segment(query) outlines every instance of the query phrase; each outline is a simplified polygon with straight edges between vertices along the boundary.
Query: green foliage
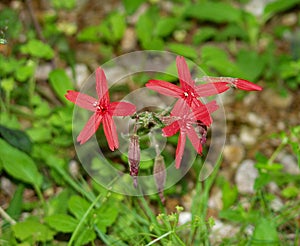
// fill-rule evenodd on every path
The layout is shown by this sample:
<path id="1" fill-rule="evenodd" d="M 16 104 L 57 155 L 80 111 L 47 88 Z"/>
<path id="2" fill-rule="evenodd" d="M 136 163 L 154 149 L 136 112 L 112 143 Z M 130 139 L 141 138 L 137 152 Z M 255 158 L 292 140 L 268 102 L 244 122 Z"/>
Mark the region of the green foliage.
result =
<path id="1" fill-rule="evenodd" d="M 277 245 L 279 242 L 279 237 L 276 229 L 276 225 L 274 224 L 274 220 L 266 218 L 260 218 L 257 222 L 251 241 L 251 245 L 263 246 L 272 245 Z"/>
<path id="2" fill-rule="evenodd" d="M 54 52 L 50 45 L 46 44 L 41 41 L 34 39 L 30 39 L 29 42 L 23 45 L 22 45 L 20 49 L 21 53 L 29 55 L 33 57 L 39 58 L 50 59 L 54 57 Z"/>
<path id="3" fill-rule="evenodd" d="M 63 69 L 55 69 L 57 70 L 52 70 L 49 75 L 49 81 L 54 91 L 60 100 L 66 103 L 70 103 L 69 102 L 64 96 L 67 90 L 71 90 L 74 89 L 73 83 L 72 82 Z"/>
<path id="4" fill-rule="evenodd" d="M 201 3 L 195 4 L 190 4 L 185 11 L 185 16 L 195 18 L 201 21 L 209 21 L 217 23 L 229 22 L 233 22 L 238 23 L 241 21 L 242 17 L 242 13 L 239 9 L 235 8 L 229 4 L 221 2 L 217 2 L 207 1 Z"/>
<path id="5" fill-rule="evenodd" d="M 5 140 L 0 139 L 0 164 L 7 173 L 13 177 L 22 181 L 30 184 L 34 186 L 41 187 L 43 177 L 38 171 L 36 165 L 30 156 L 8 144 Z"/>

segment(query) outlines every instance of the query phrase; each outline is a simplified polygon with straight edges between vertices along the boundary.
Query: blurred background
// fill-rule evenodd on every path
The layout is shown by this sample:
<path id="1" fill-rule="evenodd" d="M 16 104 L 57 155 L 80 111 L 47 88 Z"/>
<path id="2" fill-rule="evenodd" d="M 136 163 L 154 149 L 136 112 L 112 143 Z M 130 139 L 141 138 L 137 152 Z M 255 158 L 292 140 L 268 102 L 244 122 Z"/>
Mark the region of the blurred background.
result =
<path id="1" fill-rule="evenodd" d="M 173 1 L 151 0 L 125 0 L 121 1 L 85 0 L 25 0 L 4 1 L 0 1 L 0 126 L 0 245 L 127 245 L 246 245 L 298 245 L 300 234 L 300 191 L 300 90 L 300 0 L 177 0 Z M 63 97 L 68 89 L 79 89 L 85 80 L 102 64 L 120 55 L 139 50 L 159 50 L 172 52 L 192 60 L 209 76 L 225 76 L 242 78 L 258 84 L 264 88 L 261 92 L 245 92 L 233 90 L 222 95 L 227 124 L 226 141 L 223 154 L 213 175 L 200 183 L 197 178 L 202 164 L 200 156 L 187 175 L 175 186 L 165 191 L 166 204 L 162 206 L 158 194 L 144 198 L 127 197 L 109 192 L 90 178 L 77 160 L 72 138 L 72 121 L 73 105 Z M 150 77 L 141 75 L 114 91 L 118 95 L 143 86 Z M 112 164 L 124 171 L 128 170 L 126 157 L 112 158 Z M 169 151 L 165 157 L 166 166 L 176 150 L 176 139 L 171 139 Z M 141 173 L 151 173 L 154 161 L 141 164 Z M 115 67 L 109 72 L 118 73 L 120 68 Z"/>

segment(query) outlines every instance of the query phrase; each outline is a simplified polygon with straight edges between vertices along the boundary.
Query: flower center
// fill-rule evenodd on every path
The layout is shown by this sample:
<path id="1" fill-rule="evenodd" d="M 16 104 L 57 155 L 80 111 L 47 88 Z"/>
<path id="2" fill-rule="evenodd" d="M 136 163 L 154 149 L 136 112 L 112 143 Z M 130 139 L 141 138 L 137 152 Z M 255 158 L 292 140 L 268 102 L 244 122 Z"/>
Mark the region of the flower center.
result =
<path id="1" fill-rule="evenodd" d="M 104 113 L 107 109 L 108 108 L 102 105 L 100 105 L 100 103 L 96 101 L 96 102 L 93 103 L 93 106 L 96 107 L 96 111 L 99 113 Z"/>

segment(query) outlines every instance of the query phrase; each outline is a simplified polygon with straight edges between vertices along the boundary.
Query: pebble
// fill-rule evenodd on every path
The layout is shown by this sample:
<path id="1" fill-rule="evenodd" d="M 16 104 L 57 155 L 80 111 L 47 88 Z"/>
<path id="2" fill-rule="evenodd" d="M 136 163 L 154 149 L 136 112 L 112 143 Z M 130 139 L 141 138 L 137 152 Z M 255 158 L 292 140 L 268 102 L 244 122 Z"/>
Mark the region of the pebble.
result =
<path id="1" fill-rule="evenodd" d="M 238 163 L 243 159 L 245 152 L 244 147 L 241 145 L 236 144 L 232 144 L 230 145 L 226 145 L 223 150 L 224 160 L 230 163 Z"/>
<path id="2" fill-rule="evenodd" d="M 267 89 L 262 92 L 262 96 L 263 102 L 264 100 L 266 104 L 272 107 L 275 107 L 279 109 L 285 109 L 290 107 L 293 101 L 293 97 L 292 94 L 289 93 L 285 96 L 281 95 L 273 90 L 271 89 Z"/>
<path id="3" fill-rule="evenodd" d="M 256 128 L 252 128 L 245 126 L 244 125 L 241 129 L 240 134 L 240 141 L 244 144 L 248 146 L 250 146 L 254 145 L 257 141 L 257 139 L 261 133 L 260 129 Z"/>
<path id="4" fill-rule="evenodd" d="M 249 112 L 246 116 L 246 121 L 247 119 L 248 123 L 255 127 L 260 127 L 264 125 L 264 120 L 258 115 L 252 112 Z"/>
<path id="5" fill-rule="evenodd" d="M 36 67 L 35 74 L 35 79 L 37 80 L 41 80 L 41 81 L 49 79 L 48 78 L 49 74 L 52 70 L 52 65 L 49 63 L 44 63 L 46 64 L 42 64 Z"/>
<path id="6" fill-rule="evenodd" d="M 283 16 L 282 20 L 282 24 L 286 26 L 293 26 L 297 24 L 298 20 L 298 18 L 296 13 L 289 13 L 291 14 L 287 14 Z"/>
<path id="7" fill-rule="evenodd" d="M 250 0 L 245 6 L 245 10 L 246 10 L 256 16 L 259 17 L 263 15 L 264 9 L 267 4 L 274 1 L 275 0 Z"/>
<path id="8" fill-rule="evenodd" d="M 237 170 L 235 177 L 235 181 L 239 192 L 242 194 L 254 194 L 254 184 L 255 180 L 258 176 L 258 172 L 256 168 L 254 166 L 255 162 L 252 160 L 247 159 L 242 162 Z"/>
<path id="9" fill-rule="evenodd" d="M 86 65 L 84 64 L 76 64 L 75 67 L 76 81 L 76 85 L 78 88 L 82 88 L 81 87 L 86 80 L 91 74 Z M 67 75 L 71 78 L 73 77 L 72 73 L 72 69 L 71 68 L 67 68 L 66 71 Z"/>
<path id="10" fill-rule="evenodd" d="M 11 182 L 10 179 L 7 178 L 3 176 L 2 178 L 1 176 L 0 183 L 1 191 L 5 194 L 11 197 L 12 197 L 16 189 L 16 185 Z"/>
<path id="11" fill-rule="evenodd" d="M 122 51 L 126 53 L 127 52 L 133 51 L 135 48 L 137 43 L 136 32 L 135 34 L 135 29 L 131 27 L 130 27 L 126 29 L 122 40 L 121 43 L 121 47 Z"/>
<path id="12" fill-rule="evenodd" d="M 216 219 L 214 222 L 215 222 L 215 225 L 211 228 L 211 232 L 209 236 L 211 245 L 220 245 L 224 238 L 229 238 L 238 233 L 240 229 L 239 228 L 239 227 L 231 225 L 232 224 L 226 224 L 221 221 Z"/>
<path id="13" fill-rule="evenodd" d="M 182 225 L 191 221 L 192 220 L 192 216 L 191 212 L 188 212 L 184 211 L 179 213 L 178 224 L 181 225 Z"/>
<path id="14" fill-rule="evenodd" d="M 275 197 L 270 203 L 270 205 L 271 209 L 275 212 L 279 212 L 282 208 L 284 205 L 282 201 L 279 197 Z"/>
<path id="15" fill-rule="evenodd" d="M 296 157 L 292 155 L 287 154 L 280 158 L 280 161 L 283 165 L 283 171 L 284 171 L 289 174 L 296 175 L 300 175 L 300 170 L 297 161 Z"/>

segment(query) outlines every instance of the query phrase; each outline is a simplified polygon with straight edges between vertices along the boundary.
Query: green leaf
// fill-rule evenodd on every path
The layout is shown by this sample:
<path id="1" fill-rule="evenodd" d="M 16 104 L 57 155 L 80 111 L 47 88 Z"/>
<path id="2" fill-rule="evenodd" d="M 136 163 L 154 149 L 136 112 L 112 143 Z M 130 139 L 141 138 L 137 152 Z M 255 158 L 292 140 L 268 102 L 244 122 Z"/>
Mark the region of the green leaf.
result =
<path id="1" fill-rule="evenodd" d="M 285 11 L 291 8 L 300 3 L 300 0 L 288 0 L 290 1 L 282 0 L 276 0 L 278 1 L 271 2 L 267 4 L 264 10 L 263 17 L 264 22 L 266 22 L 268 20 L 277 13 Z"/>
<path id="2" fill-rule="evenodd" d="M 75 245 L 85 245 L 90 242 L 94 240 L 95 238 L 96 240 L 96 233 L 95 233 L 93 228 L 89 227 L 88 227 L 84 229 L 79 235 L 76 239 L 76 241 Z"/>
<path id="3" fill-rule="evenodd" d="M 188 45 L 176 43 L 168 43 L 167 46 L 169 50 L 180 55 L 193 59 L 196 59 L 198 57 L 196 49 L 193 47 Z"/>
<path id="4" fill-rule="evenodd" d="M 27 54 L 32 56 L 34 57 L 48 59 L 52 59 L 54 56 L 54 52 L 52 48 L 47 44 L 46 44 L 41 41 L 35 39 L 31 39 L 30 41 L 22 46 L 21 47 L 21 51 L 23 54 Z"/>
<path id="5" fill-rule="evenodd" d="M 257 81 L 262 74 L 265 67 L 265 60 L 260 57 L 262 56 L 258 54 L 254 51 L 248 50 L 242 50 L 238 53 L 237 58 L 237 65 L 240 69 L 245 75 L 246 76 L 242 78 L 252 81 Z"/>
<path id="6" fill-rule="evenodd" d="M 67 91 L 67 90 L 71 90 L 74 89 L 73 83 L 72 83 L 71 79 L 67 76 L 66 72 L 62 69 L 54 69 L 56 70 L 52 70 L 49 75 L 49 80 L 50 84 L 54 91 L 61 101 L 65 102 L 66 103 L 70 103 L 64 96 Z"/>
<path id="7" fill-rule="evenodd" d="M 65 189 L 59 193 L 55 196 L 51 198 L 50 199 L 48 202 L 49 206 L 48 207 L 48 215 L 63 214 L 67 214 L 69 195 L 70 197 L 70 190 L 66 189 Z"/>
<path id="8" fill-rule="evenodd" d="M 50 130 L 48 128 L 41 126 L 32 128 L 26 130 L 26 132 L 29 136 L 32 141 L 36 143 L 46 142 L 51 140 L 52 139 L 52 135 Z"/>
<path id="9" fill-rule="evenodd" d="M 84 215 L 88 209 L 90 205 L 87 201 L 79 196 L 75 195 L 71 197 L 68 203 L 68 204 L 69 209 L 73 215 L 78 219 L 81 219 Z"/>
<path id="10" fill-rule="evenodd" d="M 10 145 L 4 140 L 0 139 L 0 162 L 2 163 L 3 167 L 8 174 L 15 178 L 30 184 L 40 187 L 42 183 L 42 176 L 39 172 L 33 160 L 28 155 L 21 151 L 15 148 Z"/>
<path id="11" fill-rule="evenodd" d="M 8 94 L 11 93 L 14 87 L 15 83 L 14 79 L 12 77 L 8 77 L 10 78 L 1 79 L 1 84 L 0 84 L 2 89 Z"/>
<path id="12" fill-rule="evenodd" d="M 175 29 L 179 20 L 177 18 L 169 17 L 164 17 L 160 18 L 155 26 L 154 33 L 155 36 L 162 37 L 166 37 L 170 35 Z"/>
<path id="13" fill-rule="evenodd" d="M 77 35 L 77 40 L 81 42 L 99 42 L 100 38 L 100 27 L 98 26 L 88 26 L 81 30 Z"/>
<path id="14" fill-rule="evenodd" d="M 18 81 L 23 82 L 32 77 L 33 77 L 35 69 L 35 63 L 33 61 L 29 60 L 27 63 L 22 66 L 19 67 L 15 72 L 15 76 Z"/>
<path id="15" fill-rule="evenodd" d="M 134 13 L 143 2 L 145 2 L 145 0 L 123 0 L 122 2 L 128 15 L 130 15 Z"/>
<path id="16" fill-rule="evenodd" d="M 257 221 L 256 225 L 251 242 L 251 245 L 260 246 L 268 246 L 279 245 L 279 239 L 278 235 L 274 221 L 268 218 L 262 218 L 258 221 Z"/>
<path id="17" fill-rule="evenodd" d="M 228 181 L 224 181 L 224 183 L 222 185 L 222 195 L 223 209 L 227 209 L 228 208 L 232 205 L 233 205 L 236 200 L 238 196 L 238 191 L 236 186 L 234 186 L 232 187 Z"/>
<path id="18" fill-rule="evenodd" d="M 45 218 L 45 221 L 49 226 L 57 231 L 66 233 L 74 231 L 76 227 L 79 222 L 74 218 L 66 214 L 55 214 Z"/>
<path id="19" fill-rule="evenodd" d="M 195 18 L 204 21 L 211 21 L 217 23 L 231 22 L 240 23 L 242 20 L 242 11 L 226 3 L 220 2 L 213 2 L 207 1 L 197 4 L 191 4 L 185 11 L 185 16 Z"/>
<path id="20" fill-rule="evenodd" d="M 164 48 L 164 44 L 163 40 L 162 40 L 159 38 L 151 38 L 153 39 L 149 39 L 144 41 L 144 39 L 141 43 L 141 47 L 142 45 L 143 49 L 150 50 L 163 50 Z"/>
<path id="21" fill-rule="evenodd" d="M 140 16 L 138 21 L 136 25 L 136 31 L 138 39 L 140 42 L 145 43 L 151 41 L 151 39 L 152 35 L 151 30 L 153 30 L 154 24 L 148 12 L 146 12 Z"/>
<path id="22" fill-rule="evenodd" d="M 22 241 L 30 239 L 33 242 L 42 241 L 40 242 L 45 242 L 53 239 L 55 232 L 51 230 L 51 229 L 37 221 L 32 219 L 27 219 L 26 221 L 18 223 L 13 226 L 13 230 L 17 238 Z"/>
<path id="23" fill-rule="evenodd" d="M 106 233 L 106 231 L 107 227 L 112 225 L 116 220 L 118 216 L 119 212 L 119 206 L 117 200 L 113 199 L 108 200 L 109 204 L 104 204 L 98 209 L 96 209 L 95 213 L 97 216 L 95 220 L 95 224 L 96 223 L 98 228 L 104 233 Z"/>
<path id="24" fill-rule="evenodd" d="M 23 198 L 24 186 L 23 184 L 19 184 L 17 188 L 13 196 L 13 197 L 10 202 L 9 205 L 8 209 L 6 211 L 13 219 L 18 220 L 21 214 L 22 210 Z"/>
<path id="25" fill-rule="evenodd" d="M 32 143 L 30 140 L 30 139 L 26 133 L 20 130 L 12 129 L 8 128 L 4 126 L 0 125 L 0 136 L 4 139 L 11 145 L 27 153 L 30 153 L 32 149 Z"/>
<path id="26" fill-rule="evenodd" d="M 211 27 L 203 27 L 196 31 L 196 32 L 193 37 L 193 44 L 197 45 L 203 42 L 213 38 L 218 34 L 218 32 L 215 28 Z"/>
<path id="27" fill-rule="evenodd" d="M 64 1 L 58 0 L 51 0 L 51 2 L 54 8 L 58 9 L 62 9 L 73 10 L 71 9 L 75 8 L 76 4 L 76 0 L 68 0 Z"/>
<path id="28" fill-rule="evenodd" d="M 299 188 L 298 188 L 294 186 L 290 186 L 286 187 L 285 189 L 283 189 L 281 193 L 283 197 L 287 198 L 288 199 L 294 198 L 298 196 L 299 192 Z"/>
<path id="29" fill-rule="evenodd" d="M 124 15 L 121 14 L 117 12 L 113 14 L 109 17 L 109 25 L 111 29 L 111 34 L 112 34 L 114 38 L 114 42 L 116 42 L 122 39 L 124 33 L 126 28 L 126 24 Z"/>

